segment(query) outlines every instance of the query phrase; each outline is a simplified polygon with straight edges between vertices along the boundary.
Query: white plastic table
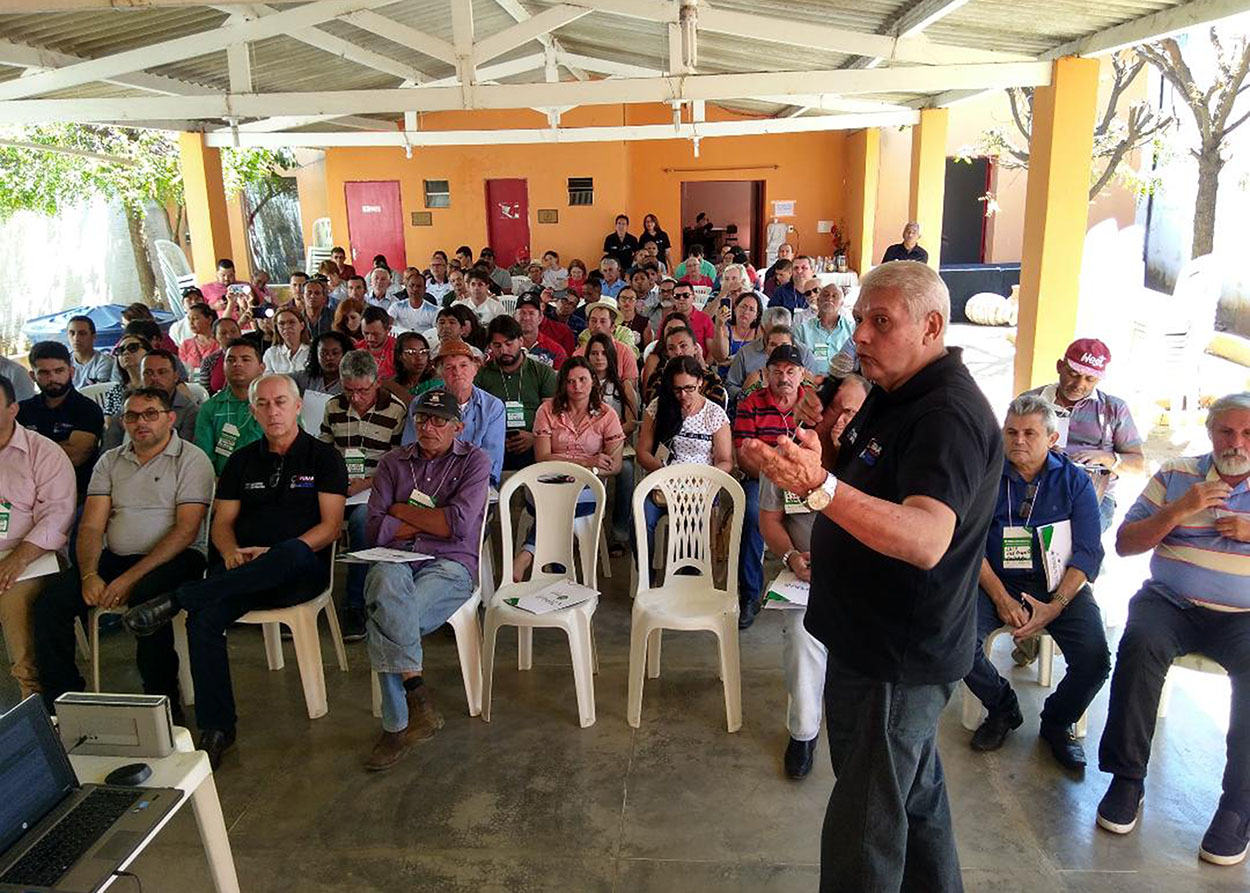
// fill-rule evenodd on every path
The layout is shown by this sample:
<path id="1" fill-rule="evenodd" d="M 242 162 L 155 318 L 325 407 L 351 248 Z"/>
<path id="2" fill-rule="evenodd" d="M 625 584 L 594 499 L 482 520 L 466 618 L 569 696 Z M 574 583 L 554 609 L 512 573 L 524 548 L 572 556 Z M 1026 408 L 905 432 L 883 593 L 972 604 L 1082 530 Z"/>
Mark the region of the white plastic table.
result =
<path id="1" fill-rule="evenodd" d="M 148 845 L 178 810 L 189 801 L 194 811 L 215 888 L 220 893 L 239 893 L 239 886 L 227 831 L 207 753 L 194 749 L 190 733 L 184 728 L 175 726 L 175 751 L 165 758 L 138 758 L 127 756 L 70 755 L 70 761 L 81 783 L 104 783 L 108 773 L 118 767 L 139 761 L 146 762 L 152 769 L 152 774 L 142 787 L 178 788 L 185 795 L 175 807 L 152 831 L 121 868 L 126 869 Z M 101 889 L 106 889 L 119 877 L 115 874 Z"/>

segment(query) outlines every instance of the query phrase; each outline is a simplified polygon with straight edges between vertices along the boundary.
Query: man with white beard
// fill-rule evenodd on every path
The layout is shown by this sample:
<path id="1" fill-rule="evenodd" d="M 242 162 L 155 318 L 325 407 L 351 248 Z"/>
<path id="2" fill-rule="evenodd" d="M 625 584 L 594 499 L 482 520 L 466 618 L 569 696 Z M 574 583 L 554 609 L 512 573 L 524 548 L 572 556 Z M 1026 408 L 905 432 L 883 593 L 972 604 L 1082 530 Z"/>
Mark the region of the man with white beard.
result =
<path id="1" fill-rule="evenodd" d="M 1250 840 L 1250 486 L 1250 391 L 1224 396 L 1211 406 L 1207 424 L 1213 451 L 1203 456 L 1167 460 L 1153 477 L 1118 531 L 1116 549 L 1122 557 L 1153 550 L 1150 578 L 1132 600 L 1113 675 L 1107 721 L 1100 745 L 1100 769 L 1115 776 L 1098 808 L 1097 825 L 1112 833 L 1126 834 L 1135 828 L 1144 794 L 1144 783 L 1161 690 L 1173 659 L 1197 652 L 1223 665 L 1232 681 L 1232 698 L 1222 798 L 1199 848 L 1199 858 L 1217 865 L 1235 865 L 1245 858 Z"/>

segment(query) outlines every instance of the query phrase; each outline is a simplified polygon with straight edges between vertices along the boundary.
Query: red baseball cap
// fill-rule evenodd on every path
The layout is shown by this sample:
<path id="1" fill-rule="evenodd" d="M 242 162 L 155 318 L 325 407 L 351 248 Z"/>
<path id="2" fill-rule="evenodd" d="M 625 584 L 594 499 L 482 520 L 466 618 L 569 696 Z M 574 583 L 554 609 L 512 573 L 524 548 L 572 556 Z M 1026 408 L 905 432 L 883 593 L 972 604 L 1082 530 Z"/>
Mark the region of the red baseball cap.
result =
<path id="1" fill-rule="evenodd" d="M 1081 375 L 1092 375 L 1100 378 L 1105 375 L 1107 366 L 1112 358 L 1109 349 L 1102 341 L 1095 339 L 1078 339 L 1067 348 L 1064 358 L 1070 368 Z"/>

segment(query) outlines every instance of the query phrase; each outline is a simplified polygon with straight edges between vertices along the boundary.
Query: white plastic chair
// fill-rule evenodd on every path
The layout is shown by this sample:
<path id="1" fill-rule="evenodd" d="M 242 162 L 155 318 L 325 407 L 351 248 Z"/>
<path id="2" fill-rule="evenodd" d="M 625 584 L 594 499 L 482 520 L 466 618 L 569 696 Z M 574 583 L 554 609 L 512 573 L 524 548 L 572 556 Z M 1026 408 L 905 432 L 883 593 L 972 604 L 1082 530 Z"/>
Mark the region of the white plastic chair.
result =
<path id="1" fill-rule="evenodd" d="M 504 483 L 500 493 L 499 509 L 505 569 L 514 553 L 513 531 L 510 505 L 513 494 L 521 487 L 528 487 L 536 507 L 535 553 L 531 580 L 522 583 L 502 582 L 486 609 L 484 633 L 482 718 L 489 723 L 496 634 L 500 626 L 518 627 L 518 669 L 524 671 L 532 668 L 532 632 L 535 627 L 563 629 L 568 636 L 581 726 L 590 727 L 596 720 L 593 675 L 599 669 L 591 619 L 599 603 L 597 596 L 572 607 L 544 614 L 534 614 L 506 603 L 506 599 L 523 596 L 563 579 L 578 580 L 574 559 L 574 538 L 578 541 L 581 564 L 581 583 L 597 589 L 598 544 L 605 506 L 605 493 L 602 481 L 587 468 L 567 462 L 541 462 L 516 472 Z M 592 514 L 581 519 L 581 531 L 575 533 L 574 516 L 579 496 L 585 487 L 590 489 L 596 503 Z M 566 475 L 573 478 L 572 483 L 552 480 Z M 557 565 L 563 570 L 547 570 Z"/>
<path id="2" fill-rule="evenodd" d="M 695 303 L 700 310 L 704 307 L 712 294 L 713 288 L 709 286 L 692 286 L 695 298 Z"/>
<path id="3" fill-rule="evenodd" d="M 348 672 L 347 657 L 332 596 L 337 543 L 331 547 L 331 569 L 329 581 L 321 594 L 305 602 L 293 606 L 250 611 L 238 619 L 240 623 L 261 624 L 269 670 L 281 670 L 285 665 L 279 624 L 285 624 L 291 631 L 309 718 L 314 719 L 324 716 L 328 711 L 325 677 L 317 620 L 320 613 L 325 611 L 341 671 Z"/>
<path id="4" fill-rule="evenodd" d="M 679 464 L 654 471 L 640 482 L 633 495 L 639 587 L 632 608 L 627 716 L 630 726 L 639 727 L 644 681 L 644 665 L 649 678 L 659 677 L 662 630 L 709 630 L 717 635 L 729 733 L 739 730 L 742 724 L 738 621 L 737 570 L 746 496 L 736 479 L 711 465 Z M 653 489 L 662 491 L 667 505 L 668 529 L 664 584 L 654 589 L 651 585 L 644 504 Z M 717 524 L 714 510 L 717 496 L 723 489 L 731 501 L 731 525 L 725 589 L 715 588 L 712 559 Z M 699 575 L 679 575 L 679 569 L 694 568 Z"/>
<path id="5" fill-rule="evenodd" d="M 469 598 L 447 621 L 454 631 L 465 690 L 469 716 L 479 716 L 482 711 L 482 636 L 478 610 L 483 600 L 485 583 L 490 592 L 494 591 L 491 566 L 487 558 L 486 535 L 491 513 L 491 504 L 488 500 L 479 538 L 479 575 L 477 583 Z M 372 711 L 375 717 L 381 717 L 381 693 L 377 670 L 371 671 Z"/>
<path id="6" fill-rule="evenodd" d="M 206 388 L 199 384 L 192 382 L 187 382 L 186 386 L 191 397 L 197 405 L 201 405 L 210 399 L 210 395 Z"/>
<path id="7" fill-rule="evenodd" d="M 173 627 L 175 648 L 179 661 L 178 682 L 183 706 L 191 706 L 195 704 L 194 686 L 191 671 L 186 628 L 186 613 L 180 610 L 171 621 Z M 106 614 L 125 614 L 127 607 L 107 608 L 94 607 L 89 611 L 88 620 L 90 643 L 89 653 L 91 662 L 91 691 L 101 692 L 99 648 L 100 618 Z"/>
<path id="8" fill-rule="evenodd" d="M 513 309 L 515 309 L 515 297 L 524 293 L 535 286 L 527 275 L 513 275 L 511 278 L 511 283 L 513 302 Z M 502 295 L 500 300 L 503 300 Z"/>
<path id="9" fill-rule="evenodd" d="M 312 240 L 313 246 L 321 248 L 330 248 L 333 246 L 332 227 L 331 218 L 327 217 L 323 217 L 315 220 L 312 228 Z M 309 270 L 310 273 L 314 271 Z"/>
<path id="10" fill-rule="evenodd" d="M 90 399 L 103 409 L 105 396 L 115 385 L 109 382 L 104 382 L 84 386 L 77 390 L 81 395 Z"/>
<path id="11" fill-rule="evenodd" d="M 1226 669 L 1220 664 L 1207 656 L 1197 653 L 1191 653 L 1176 658 L 1172 663 L 1171 667 L 1179 667 L 1204 673 L 1219 675 L 1227 675 Z M 1165 718 L 1169 707 L 1171 694 L 1171 677 L 1170 673 L 1166 677 L 1159 701 L 1157 712 L 1157 718 Z"/>
<path id="12" fill-rule="evenodd" d="M 513 296 L 501 296 L 499 299 L 507 315 L 514 315 L 516 310 L 517 301 L 517 297 Z"/>
<path id="13" fill-rule="evenodd" d="M 1038 685 L 1048 689 L 1052 684 L 1052 666 L 1054 656 L 1058 649 L 1050 635 L 1044 632 L 1039 635 L 1038 670 Z M 980 725 L 986 711 L 980 702 L 964 684 L 961 721 L 966 730 L 975 731 Z M 1002 626 L 990 633 L 983 642 L 983 649 L 987 658 L 991 656 L 993 644 L 999 635 L 1012 633 L 1012 627 Z M 1087 731 L 1088 713 L 1081 716 L 1075 726 L 1075 738 L 1085 738 Z"/>

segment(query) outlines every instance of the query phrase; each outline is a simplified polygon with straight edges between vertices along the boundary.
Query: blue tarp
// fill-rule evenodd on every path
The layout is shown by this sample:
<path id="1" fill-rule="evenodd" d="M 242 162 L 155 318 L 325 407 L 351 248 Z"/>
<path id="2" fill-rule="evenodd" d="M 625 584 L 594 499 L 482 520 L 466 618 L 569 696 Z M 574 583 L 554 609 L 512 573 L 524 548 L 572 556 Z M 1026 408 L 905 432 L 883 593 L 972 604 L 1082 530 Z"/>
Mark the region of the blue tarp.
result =
<path id="1" fill-rule="evenodd" d="M 121 315 L 126 306 L 118 304 L 75 307 L 50 315 L 28 319 L 23 328 L 23 333 L 33 342 L 51 340 L 68 344 L 65 332 L 68 321 L 72 316 L 83 315 L 90 317 L 96 326 L 95 348 L 99 350 L 109 350 L 120 340 L 124 327 Z M 175 316 L 167 311 L 152 309 L 152 315 L 165 333 L 175 320 Z"/>

